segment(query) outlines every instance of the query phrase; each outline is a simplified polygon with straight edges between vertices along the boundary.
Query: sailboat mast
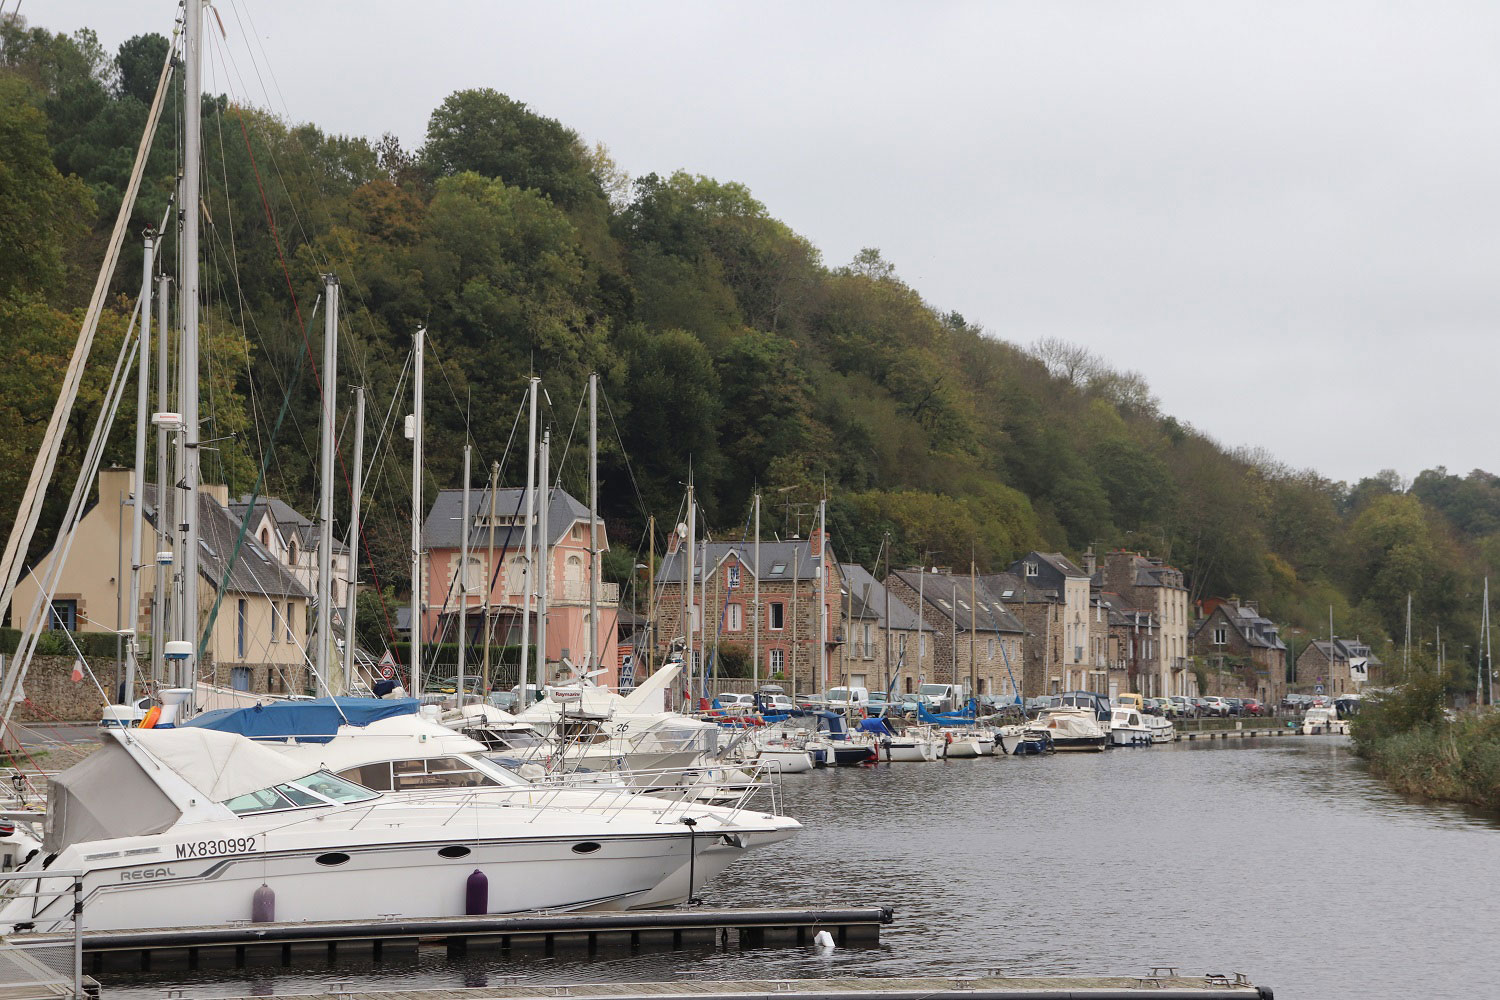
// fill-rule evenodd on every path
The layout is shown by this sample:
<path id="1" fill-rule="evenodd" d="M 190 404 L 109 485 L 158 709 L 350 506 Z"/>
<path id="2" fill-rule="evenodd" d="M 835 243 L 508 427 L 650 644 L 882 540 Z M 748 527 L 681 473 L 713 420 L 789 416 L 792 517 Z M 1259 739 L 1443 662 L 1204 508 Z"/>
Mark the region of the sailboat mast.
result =
<path id="1" fill-rule="evenodd" d="M 752 692 L 759 690 L 759 638 L 761 612 L 760 591 L 761 562 L 760 557 L 760 529 L 761 495 L 757 490 L 754 499 L 754 569 L 752 611 Z"/>
<path id="2" fill-rule="evenodd" d="M 818 617 L 819 624 L 818 649 L 819 683 L 825 691 L 828 685 L 827 645 L 829 636 L 826 584 L 829 575 L 826 557 L 826 497 L 819 502 L 819 541 L 818 564 L 819 594 Z"/>
<path id="3" fill-rule="evenodd" d="M 163 562 L 164 558 L 170 560 L 170 518 L 169 431 L 164 425 L 156 423 L 156 474 L 155 562 L 153 577 L 154 600 L 152 618 L 152 682 L 161 682 L 164 677 L 164 643 L 167 637 L 169 586 L 174 567 L 171 562 Z M 170 412 L 169 379 L 169 326 L 171 277 L 163 275 L 158 279 L 157 396 L 157 413 Z"/>
<path id="4" fill-rule="evenodd" d="M 536 506 L 536 462 L 538 393 L 539 377 L 531 376 L 528 383 L 528 401 L 529 413 L 526 482 L 523 498 L 524 517 L 523 528 L 522 625 L 519 675 L 520 691 L 517 704 L 522 710 L 531 704 L 527 691 L 531 642 L 531 621 L 535 572 L 535 561 L 533 547 L 533 524 Z M 536 674 L 538 688 L 543 680 L 543 671 L 539 662 Z"/>
<path id="5" fill-rule="evenodd" d="M 685 586 L 686 602 L 685 610 L 686 630 L 686 642 L 684 660 L 684 672 L 687 679 L 688 698 L 694 697 L 694 647 L 693 636 L 695 620 L 695 579 L 697 571 L 696 522 L 696 508 L 693 482 L 690 475 L 688 489 L 687 518 Z"/>
<path id="6" fill-rule="evenodd" d="M 489 484 L 488 551 L 485 565 L 487 574 L 483 604 L 483 684 L 481 690 L 488 692 L 491 681 L 491 647 L 493 627 L 492 598 L 496 573 L 494 556 L 495 522 L 497 500 L 499 461 L 493 461 L 491 466 Z"/>
<path id="7" fill-rule="evenodd" d="M 884 673 L 882 690 L 890 692 L 892 680 L 891 650 L 890 579 L 890 548 L 891 542 L 890 533 L 886 531 L 883 546 L 886 559 L 886 574 L 884 588 Z M 878 571 L 878 553 L 874 571 Z"/>
<path id="8" fill-rule="evenodd" d="M 363 484 L 363 461 L 365 401 L 364 387 L 355 387 L 355 418 L 354 469 L 350 500 L 350 539 L 347 549 L 348 569 L 346 583 L 345 636 L 345 651 L 342 693 L 358 675 L 356 652 L 357 583 L 360 554 L 361 518 L 361 499 Z"/>
<path id="9" fill-rule="evenodd" d="M 126 658 L 123 703 L 129 705 L 135 700 L 136 681 L 140 641 L 139 630 L 144 498 L 144 487 L 146 468 L 146 429 L 149 418 L 149 392 L 151 367 L 150 336 L 152 313 L 152 279 L 156 234 L 149 228 L 144 235 L 141 299 L 141 328 L 137 366 L 137 404 L 134 457 L 131 556 L 128 596 L 128 617 L 130 633 L 126 647 Z"/>
<path id="10" fill-rule="evenodd" d="M 471 532 L 470 503 L 471 445 L 466 442 L 463 453 L 463 473 L 461 515 L 461 534 L 458 588 L 459 610 L 456 693 L 456 705 L 461 714 L 465 704 L 466 662 L 466 652 L 468 644 L 467 621 L 468 591 L 469 539 Z"/>
<path id="11" fill-rule="evenodd" d="M 539 488 L 537 545 L 539 556 L 535 576 L 535 590 L 537 595 L 536 628 L 536 662 L 538 677 L 543 676 L 547 666 L 549 595 L 551 573 L 550 532 L 550 429 L 543 432 L 539 450 Z"/>
<path id="12" fill-rule="evenodd" d="M 976 679 L 977 628 L 977 582 L 975 561 L 971 557 L 971 600 L 970 659 L 970 674 L 969 697 L 973 698 L 977 696 Z"/>
<path id="13" fill-rule="evenodd" d="M 423 409 L 425 328 L 419 328 L 414 335 L 413 400 L 410 435 L 413 444 L 411 534 L 411 597 L 409 642 L 411 695 L 419 697 L 421 693 L 422 647 L 423 634 L 422 605 L 423 588 L 422 571 L 422 513 Z"/>
<path id="14" fill-rule="evenodd" d="M 321 387 L 319 523 L 316 648 L 314 662 L 319 688 L 328 693 L 336 693 L 330 685 L 329 657 L 332 640 L 332 548 L 334 539 L 333 518 L 333 477 L 335 445 L 334 425 L 335 417 L 339 282 L 336 274 L 323 274 L 326 295 L 323 364 Z"/>
<path id="15" fill-rule="evenodd" d="M 592 372 L 589 377 L 589 478 L 590 556 L 589 628 L 588 645 L 589 657 L 588 672 L 599 670 L 599 628 L 598 603 L 601 575 L 598 530 L 598 503 L 597 396 L 598 374 Z"/>
<path id="16" fill-rule="evenodd" d="M 183 306 L 181 355 L 183 375 L 181 390 L 184 443 L 184 463 L 182 471 L 185 504 L 182 512 L 184 603 L 181 610 L 185 637 L 193 642 L 193 654 L 183 665 L 185 685 L 195 679 L 202 648 L 197 632 L 199 611 L 199 531 L 198 490 L 200 481 L 199 370 L 199 230 L 200 200 L 202 0 L 184 0 L 184 83 L 183 122 L 182 227 L 181 291 Z"/>

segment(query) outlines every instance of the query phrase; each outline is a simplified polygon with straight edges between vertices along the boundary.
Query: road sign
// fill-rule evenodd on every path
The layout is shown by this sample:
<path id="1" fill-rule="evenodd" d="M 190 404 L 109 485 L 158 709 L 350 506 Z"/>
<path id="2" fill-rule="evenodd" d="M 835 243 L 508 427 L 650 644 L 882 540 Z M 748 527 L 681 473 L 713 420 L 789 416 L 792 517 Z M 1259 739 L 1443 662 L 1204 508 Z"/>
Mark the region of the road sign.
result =
<path id="1" fill-rule="evenodd" d="M 394 678 L 396 674 L 395 663 L 392 653 L 387 649 L 378 664 L 381 677 L 388 680 Z"/>
<path id="2" fill-rule="evenodd" d="M 1325 693 L 1323 685 L 1320 684 L 1315 687 L 1315 693 L 1320 695 Z"/>

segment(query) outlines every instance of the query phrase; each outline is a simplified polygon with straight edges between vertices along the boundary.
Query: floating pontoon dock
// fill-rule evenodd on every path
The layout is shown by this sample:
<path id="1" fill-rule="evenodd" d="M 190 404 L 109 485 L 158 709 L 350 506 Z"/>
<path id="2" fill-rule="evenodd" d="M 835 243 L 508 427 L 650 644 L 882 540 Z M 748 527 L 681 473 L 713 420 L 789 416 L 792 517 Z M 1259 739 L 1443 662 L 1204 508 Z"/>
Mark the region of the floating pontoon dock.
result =
<path id="1" fill-rule="evenodd" d="M 404 990 L 398 993 L 349 989 L 317 995 L 296 995 L 295 1000 L 558 1000 L 679 1000 L 686 997 L 701 1000 L 1143 1000 L 1273 1000 L 1273 992 L 1236 975 L 1178 976 L 1175 969 L 1157 969 L 1142 977 L 1062 977 L 1028 978 L 990 977 L 797 979 L 724 982 L 686 980 L 667 983 L 510 984 L 485 988 Z"/>
<path id="2" fill-rule="evenodd" d="M 711 909 L 701 908 L 642 911 L 439 917 L 426 919 L 254 923 L 141 930 L 85 931 L 82 937 L 84 967 L 90 972 L 145 971 L 160 967 L 195 969 L 200 966 L 288 965 L 321 958 L 358 957 L 367 960 L 411 953 L 421 944 L 445 945 L 455 958 L 471 950 L 592 953 L 602 949 L 674 949 L 689 945 L 727 948 L 810 944 L 818 931 L 827 931 L 839 946 L 878 944 L 881 927 L 894 919 L 888 907 L 847 907 L 841 908 Z M 27 934 L 14 937 L 36 945 L 72 943 L 72 934 Z"/>

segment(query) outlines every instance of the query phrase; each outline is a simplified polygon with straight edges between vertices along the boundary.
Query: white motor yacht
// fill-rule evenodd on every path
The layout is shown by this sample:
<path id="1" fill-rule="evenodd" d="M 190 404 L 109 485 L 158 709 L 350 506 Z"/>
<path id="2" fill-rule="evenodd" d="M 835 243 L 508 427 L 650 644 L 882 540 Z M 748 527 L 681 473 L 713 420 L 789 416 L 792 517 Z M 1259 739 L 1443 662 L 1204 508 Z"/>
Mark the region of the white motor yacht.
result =
<path id="1" fill-rule="evenodd" d="M 1348 722 L 1339 718 L 1336 708 L 1318 706 L 1307 709 L 1301 724 L 1301 732 L 1305 735 L 1347 735 L 1349 728 Z"/>
<path id="2" fill-rule="evenodd" d="M 1119 747 L 1124 746 L 1150 746 L 1153 742 L 1151 732 L 1142 715 L 1137 709 L 1125 707 L 1112 708 L 1110 723 L 1110 745 Z"/>
<path id="3" fill-rule="evenodd" d="M 249 920 L 258 889 L 271 894 L 277 920 L 318 920 L 461 915 L 466 912 L 466 885 L 476 871 L 505 889 L 493 895 L 486 912 L 519 912 L 538 909 L 619 909 L 673 903 L 689 896 L 688 870 L 699 885 L 742 855 L 748 843 L 781 840 L 800 827 L 794 820 L 739 810 L 721 810 L 686 802 L 628 807 L 623 792 L 597 791 L 592 808 L 569 807 L 566 789 L 469 787 L 402 796 L 373 790 L 238 735 L 197 728 L 109 731 L 99 752 L 52 779 L 43 852 L 21 869 L 38 873 L 37 888 L 47 893 L 63 888 L 64 878 L 47 879 L 46 869 L 83 871 L 85 929 L 107 929 L 221 924 Z M 52 899 L 12 899 L 0 912 L 0 927 L 49 931 L 71 926 L 71 905 L 64 894 Z"/>
<path id="4" fill-rule="evenodd" d="M 1171 720 L 1162 716 L 1148 714 L 1141 717 L 1147 727 L 1153 743 L 1173 743 L 1176 737 L 1175 727 Z"/>

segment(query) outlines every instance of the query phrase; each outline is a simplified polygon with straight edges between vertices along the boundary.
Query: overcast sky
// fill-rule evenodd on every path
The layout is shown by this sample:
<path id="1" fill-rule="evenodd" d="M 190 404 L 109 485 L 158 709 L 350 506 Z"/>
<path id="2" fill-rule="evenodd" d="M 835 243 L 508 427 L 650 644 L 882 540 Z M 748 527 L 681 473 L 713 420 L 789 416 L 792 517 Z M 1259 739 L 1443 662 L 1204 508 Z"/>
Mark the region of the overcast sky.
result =
<path id="1" fill-rule="evenodd" d="M 681 169 L 745 183 L 773 214 L 813 241 L 834 266 L 874 245 L 930 301 L 1019 344 L 1054 336 L 1088 346 L 1117 367 L 1143 371 L 1166 410 L 1231 446 L 1262 446 L 1287 463 L 1351 481 L 1390 466 L 1409 477 L 1426 467 L 1499 469 L 1492 431 L 1500 304 L 1500 4 L 1473 2 L 1256 2 L 812 3 L 556 3 L 219 0 L 231 52 L 249 85 L 222 79 L 205 84 L 334 131 L 421 141 L 429 112 L 453 89 L 490 85 L 606 145 L 632 175 Z M 171 31 L 172 0 L 23 0 L 22 16 L 57 31 L 92 25 L 108 48 L 144 30 Z M 249 61 L 262 61 L 268 102 Z"/>

